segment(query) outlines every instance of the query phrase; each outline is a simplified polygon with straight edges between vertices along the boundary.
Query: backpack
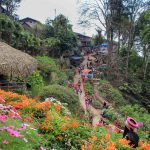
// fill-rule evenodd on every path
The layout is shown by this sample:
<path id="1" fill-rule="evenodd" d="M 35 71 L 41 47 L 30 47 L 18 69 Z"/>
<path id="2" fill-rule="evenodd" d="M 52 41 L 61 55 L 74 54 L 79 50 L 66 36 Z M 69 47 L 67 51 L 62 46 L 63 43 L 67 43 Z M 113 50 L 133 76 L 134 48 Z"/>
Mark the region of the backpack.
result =
<path id="1" fill-rule="evenodd" d="M 139 139 L 139 138 L 138 134 L 132 131 L 129 131 L 126 136 L 126 139 L 130 141 L 130 143 L 129 143 L 132 147 L 133 145 L 133 149 L 134 148 L 138 147 Z"/>

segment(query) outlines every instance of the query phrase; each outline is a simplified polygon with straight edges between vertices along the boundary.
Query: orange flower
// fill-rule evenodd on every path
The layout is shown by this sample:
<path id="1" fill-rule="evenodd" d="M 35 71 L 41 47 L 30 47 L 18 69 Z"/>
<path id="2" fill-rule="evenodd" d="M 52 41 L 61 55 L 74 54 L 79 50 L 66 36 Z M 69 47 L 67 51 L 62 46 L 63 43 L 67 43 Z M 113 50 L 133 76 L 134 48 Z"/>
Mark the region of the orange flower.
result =
<path id="1" fill-rule="evenodd" d="M 78 128 L 80 124 L 78 121 L 75 120 L 71 122 L 70 127 L 74 128 Z"/>
<path id="2" fill-rule="evenodd" d="M 58 104 L 55 105 L 56 110 L 60 111 L 61 110 L 61 106 Z"/>
<path id="3" fill-rule="evenodd" d="M 64 132 L 68 129 L 66 127 L 62 127 L 61 130 L 63 132 Z"/>
<path id="4" fill-rule="evenodd" d="M 46 107 L 50 107 L 51 106 L 51 102 L 49 101 L 45 101 L 45 105 Z"/>
<path id="5" fill-rule="evenodd" d="M 91 127 L 91 124 L 84 123 L 84 126 Z"/>
<path id="6" fill-rule="evenodd" d="M 116 150 L 115 144 L 116 145 L 114 142 L 108 142 L 106 148 L 106 150 Z"/>
<path id="7" fill-rule="evenodd" d="M 64 116 L 64 119 L 67 121 L 71 120 L 70 119 L 70 117 L 68 116 Z"/>
<path id="8" fill-rule="evenodd" d="M 142 149 L 146 150 L 150 150 L 150 144 L 146 143 L 147 142 L 143 143 L 140 139 L 140 142 L 139 142 Z"/>
<path id="9" fill-rule="evenodd" d="M 49 113 L 47 113 L 45 120 L 45 122 L 49 122 L 52 118 L 51 119 L 51 114 Z"/>
<path id="10" fill-rule="evenodd" d="M 87 149 L 89 150 L 93 149 L 93 144 L 89 144 L 88 146 L 87 144 Z"/>
<path id="11" fill-rule="evenodd" d="M 130 141 L 129 141 L 125 139 L 120 139 L 118 140 L 119 144 L 120 144 L 128 146 L 128 145 Z"/>
<path id="12" fill-rule="evenodd" d="M 94 141 L 98 140 L 97 139 L 97 137 L 95 136 L 91 136 L 93 137 L 89 138 L 89 140 Z"/>
<path id="13" fill-rule="evenodd" d="M 110 136 L 111 135 L 107 134 L 105 136 L 106 141 L 110 141 Z"/>
<path id="14" fill-rule="evenodd" d="M 14 115 L 14 113 L 12 112 L 8 112 L 8 116 L 11 117 L 15 116 Z"/>
<path id="15" fill-rule="evenodd" d="M 100 150 L 103 150 L 103 148 L 101 144 L 100 145 L 98 149 Z"/>
<path id="16" fill-rule="evenodd" d="M 81 147 L 81 150 L 85 150 L 85 146 L 83 144 Z"/>

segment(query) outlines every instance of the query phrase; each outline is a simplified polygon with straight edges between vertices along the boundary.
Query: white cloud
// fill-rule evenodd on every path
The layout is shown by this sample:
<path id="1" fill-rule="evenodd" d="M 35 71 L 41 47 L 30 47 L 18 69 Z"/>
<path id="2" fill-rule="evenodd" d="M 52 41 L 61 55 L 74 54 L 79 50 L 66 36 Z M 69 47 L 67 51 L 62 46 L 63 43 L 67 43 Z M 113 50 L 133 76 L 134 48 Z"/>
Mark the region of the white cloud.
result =
<path id="1" fill-rule="evenodd" d="M 38 20 L 43 23 L 45 23 L 45 20 L 49 17 L 53 19 L 55 16 L 55 10 L 56 8 L 56 13 L 57 15 L 61 13 L 65 15 L 70 21 L 73 26 L 74 31 L 78 32 L 83 33 L 85 32 L 88 36 L 89 34 L 91 37 L 94 32 L 94 30 L 92 29 L 84 29 L 80 27 L 77 23 L 78 23 L 79 16 L 78 11 L 77 0 L 22 0 L 22 1 L 18 10 L 17 13 L 20 17 L 21 19 L 26 17 L 30 17 L 34 19 Z"/>

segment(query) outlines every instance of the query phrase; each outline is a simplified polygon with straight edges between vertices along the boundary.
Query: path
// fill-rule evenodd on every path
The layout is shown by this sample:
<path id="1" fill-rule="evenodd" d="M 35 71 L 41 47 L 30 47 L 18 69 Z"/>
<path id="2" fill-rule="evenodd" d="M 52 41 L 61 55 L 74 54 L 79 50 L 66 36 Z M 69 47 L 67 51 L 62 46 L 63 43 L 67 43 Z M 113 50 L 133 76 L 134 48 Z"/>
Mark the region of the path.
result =
<path id="1" fill-rule="evenodd" d="M 81 82 L 81 87 L 82 93 L 83 94 L 79 95 L 79 100 L 81 104 L 81 105 L 85 111 L 86 114 L 87 109 L 86 111 L 85 98 L 85 93 L 82 80 L 81 75 L 78 74 L 78 71 L 76 71 L 76 75 L 74 77 L 74 83 L 78 83 L 79 79 Z M 90 106 L 89 110 L 91 114 L 92 112 L 93 117 L 92 124 L 94 128 L 95 126 L 96 128 L 97 124 L 99 124 L 99 120 L 102 118 L 100 118 L 101 110 L 96 109 L 92 106 Z M 100 96 L 98 90 L 98 84 L 96 83 L 94 83 L 94 90 L 95 96 L 97 100 L 101 100 L 100 101 L 103 105 L 104 100 L 106 103 L 107 101 Z M 112 130 L 114 133 L 117 127 L 114 126 L 116 125 L 111 124 L 110 123 L 108 127 L 110 128 L 110 126 Z M 87 61 L 88 63 L 87 57 L 88 56 L 85 56 L 83 61 L 82 65 L 85 65 L 86 67 Z M 90 59 L 94 60 L 94 58 L 91 54 L 90 57 L 89 55 Z M 118 128 L 119 130 L 123 132 L 123 130 L 121 130 Z M 118 112 L 117 114 L 119 115 Z"/>
<path id="2" fill-rule="evenodd" d="M 77 72 L 74 78 L 74 83 L 77 83 L 80 79 L 81 83 L 81 87 L 82 93 L 83 94 L 79 95 L 79 98 L 81 105 L 85 111 L 86 112 L 85 97 L 85 93 L 82 80 L 81 75 L 80 76 Z M 93 119 L 92 124 L 94 127 L 98 124 L 100 119 L 100 115 L 101 111 L 96 109 L 92 106 L 90 106 L 89 109 L 90 113 L 94 114 L 93 115 Z M 85 56 L 83 61 L 82 64 L 83 66 L 84 64 L 86 69 L 86 65 L 88 61 L 87 58 L 89 57 Z M 94 60 L 95 58 L 90 55 L 90 57 L 89 55 L 90 59 Z"/>

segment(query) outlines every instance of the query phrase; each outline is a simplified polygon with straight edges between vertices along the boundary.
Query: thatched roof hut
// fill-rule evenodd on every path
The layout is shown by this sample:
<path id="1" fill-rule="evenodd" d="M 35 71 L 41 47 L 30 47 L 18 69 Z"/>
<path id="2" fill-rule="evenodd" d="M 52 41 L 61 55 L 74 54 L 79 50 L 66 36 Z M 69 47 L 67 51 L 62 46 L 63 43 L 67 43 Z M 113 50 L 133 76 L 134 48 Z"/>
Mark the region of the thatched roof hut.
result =
<path id="1" fill-rule="evenodd" d="M 14 77 L 17 76 L 21 76 L 25 77 L 31 75 L 37 68 L 37 63 L 36 59 L 35 59 L 29 55 L 25 53 L 15 49 L 8 45 L 2 42 L 0 42 L 0 74 L 6 76 L 10 76 Z"/>

